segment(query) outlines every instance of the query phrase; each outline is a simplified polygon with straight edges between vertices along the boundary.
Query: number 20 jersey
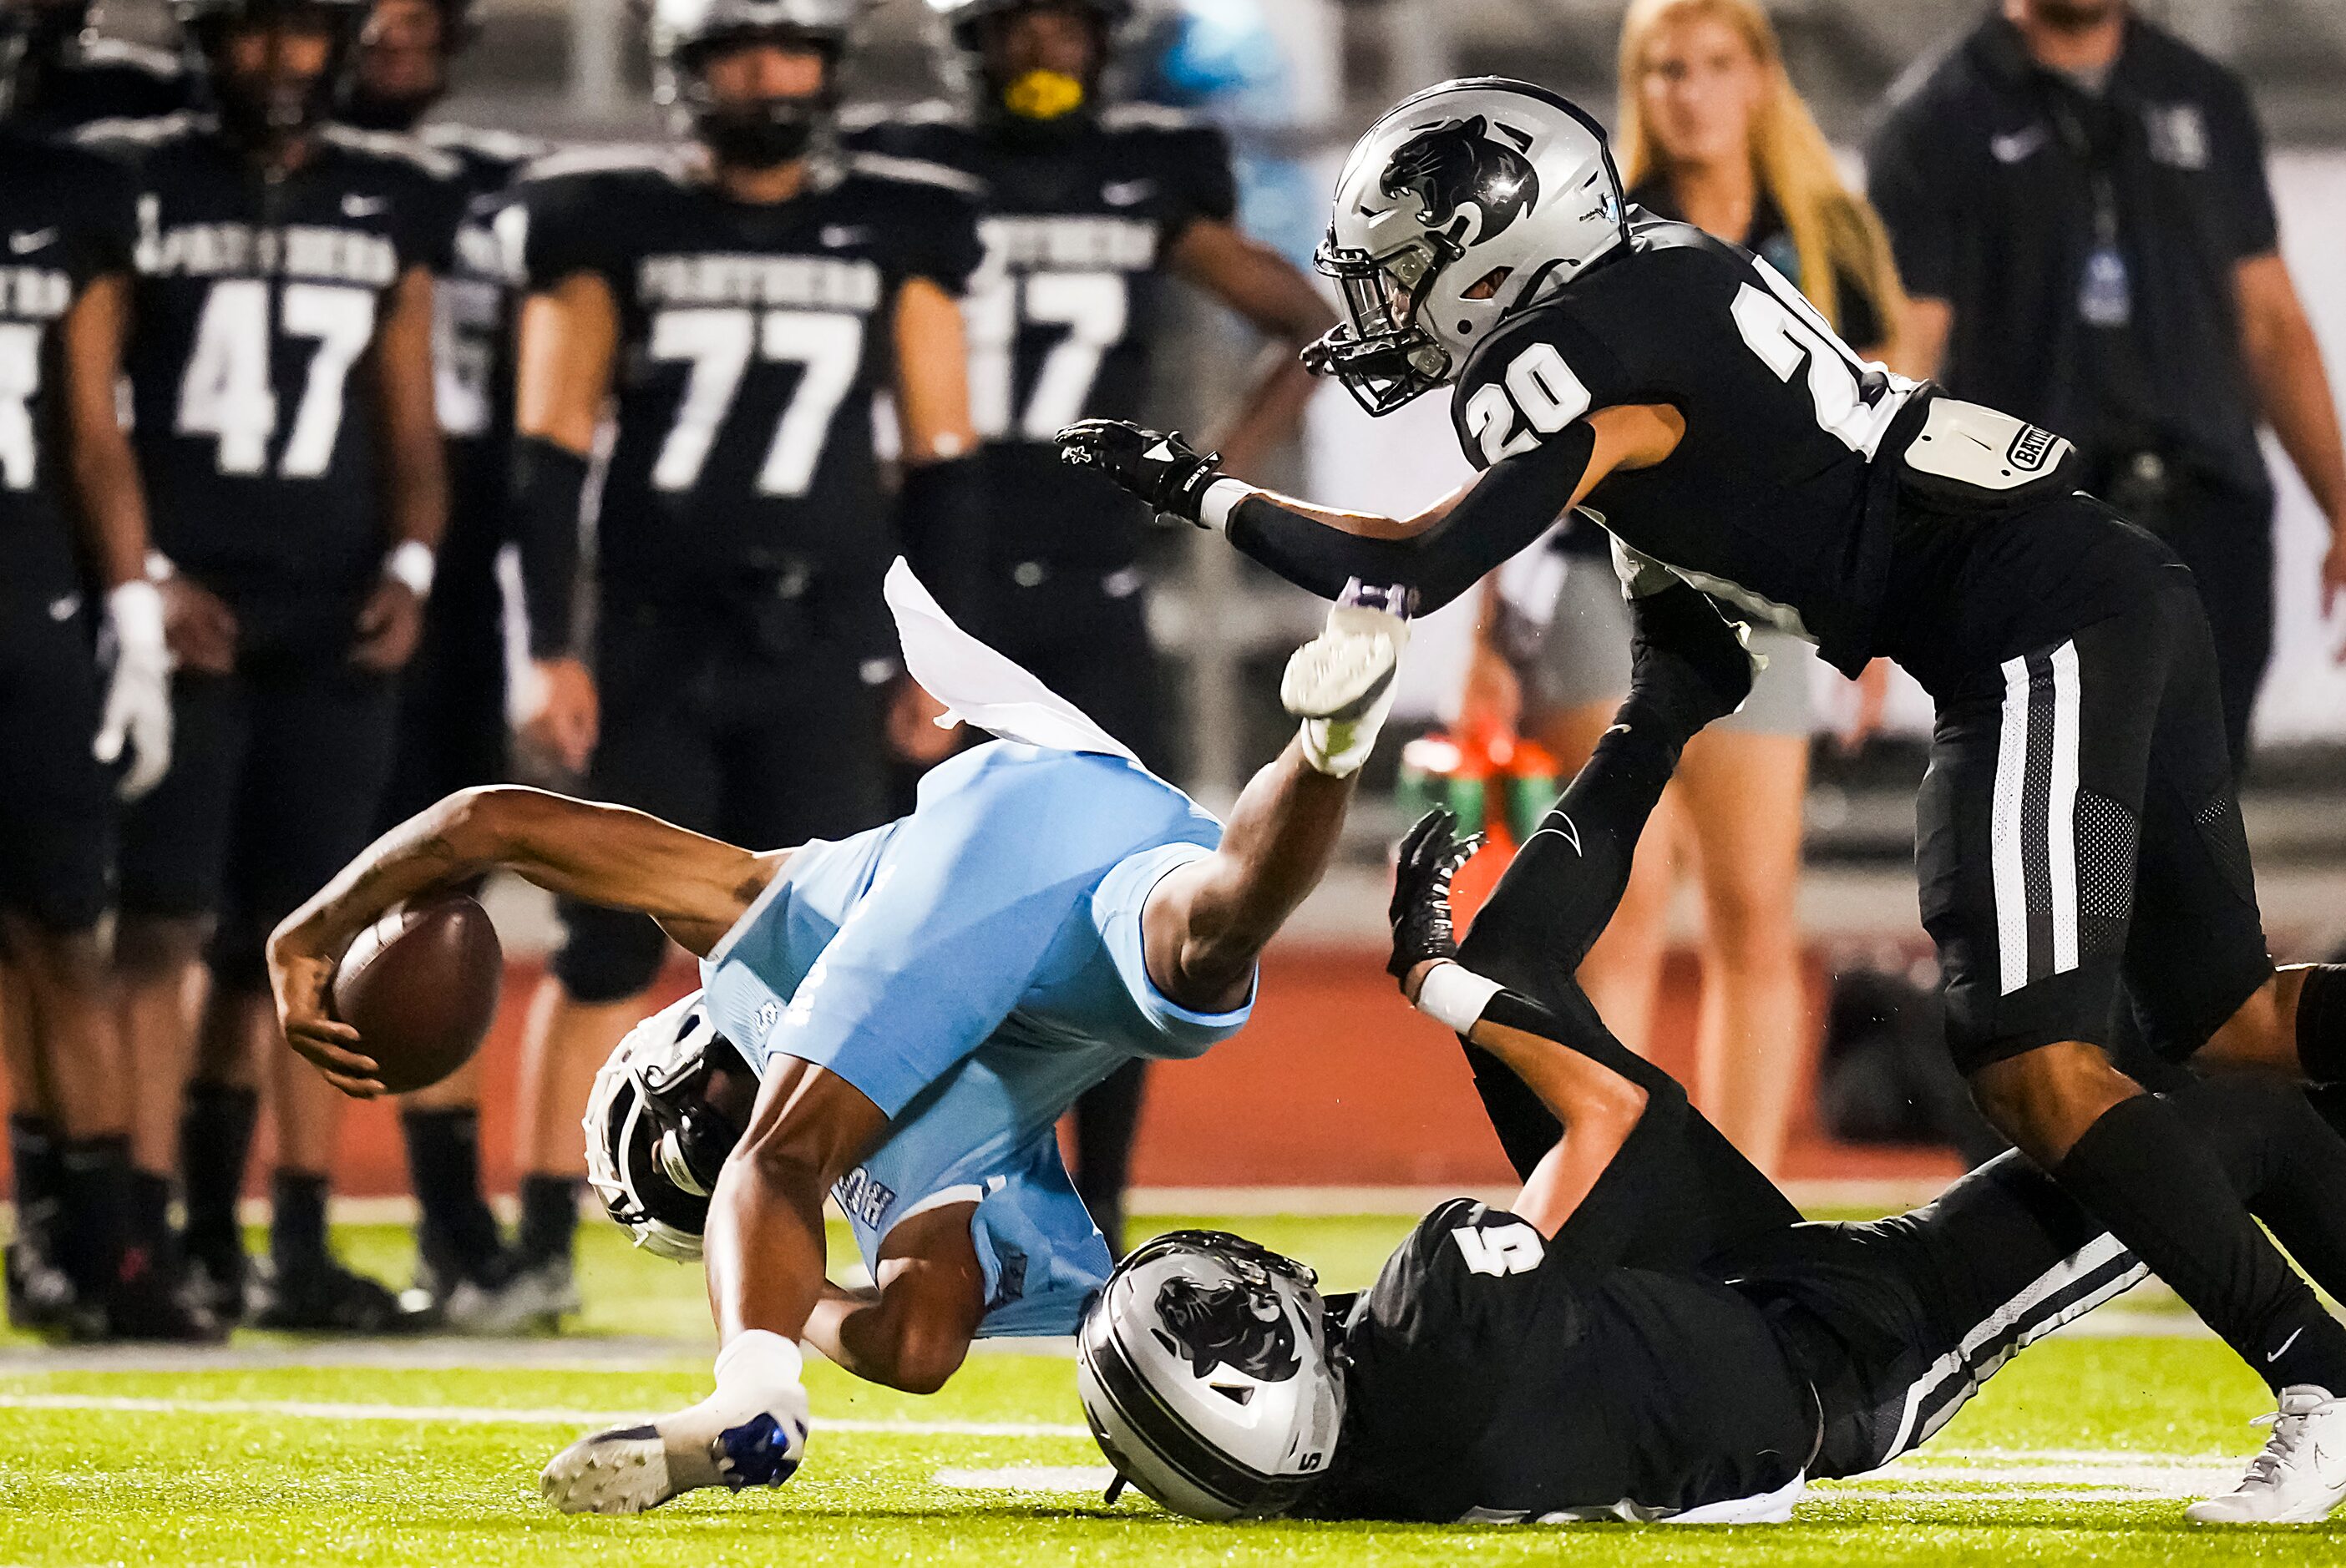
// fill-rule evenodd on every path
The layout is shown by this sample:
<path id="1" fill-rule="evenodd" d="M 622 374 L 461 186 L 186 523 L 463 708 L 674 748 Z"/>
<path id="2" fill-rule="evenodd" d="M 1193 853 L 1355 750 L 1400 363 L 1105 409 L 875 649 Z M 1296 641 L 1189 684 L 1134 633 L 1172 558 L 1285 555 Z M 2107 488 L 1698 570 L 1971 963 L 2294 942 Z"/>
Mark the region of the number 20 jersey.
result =
<path id="1" fill-rule="evenodd" d="M 1873 652 L 1874 621 L 1890 567 L 1891 518 L 1871 480 L 1873 459 L 1897 460 L 1885 437 L 1917 386 L 1857 358 L 1790 285 L 1763 261 L 1688 226 L 1633 212 L 1631 242 L 1505 322 L 1468 358 L 1455 390 L 1452 416 L 1465 455 L 1483 468 L 1561 432 L 1593 408 L 1667 403 L 1683 415 L 1687 429 L 1676 450 L 1659 465 L 1607 475 L 1586 504 L 1615 537 L 1750 616 L 1816 642 L 1824 657 L 1853 677 Z"/>
<path id="2" fill-rule="evenodd" d="M 408 139 L 328 126 L 303 167 L 269 181 L 207 116 L 181 115 L 153 121 L 102 122 L 84 133 L 85 143 L 129 162 L 137 185 L 134 317 L 126 355 L 138 456 L 158 548 L 232 605 L 250 636 L 347 636 L 350 615 L 377 575 L 387 541 L 373 351 L 400 280 L 413 268 L 445 270 L 458 210 L 449 165 Z"/>
<path id="3" fill-rule="evenodd" d="M 597 522 L 604 599 L 677 606 L 811 573 L 827 600 L 834 590 L 876 604 L 879 581 L 895 550 L 873 445 L 873 395 L 892 379 L 894 305 L 907 281 L 923 278 L 958 297 L 980 259 L 965 180 L 937 167 L 863 156 L 811 161 L 807 188 L 777 205 L 742 204 L 716 190 L 680 153 L 558 156 L 524 179 L 494 223 L 514 270 L 529 290 L 549 290 L 580 273 L 601 277 L 617 304 L 617 425 Z"/>
<path id="4" fill-rule="evenodd" d="M 1221 131 L 1157 106 L 1120 105 L 1061 135 L 1020 137 L 983 127 L 965 112 L 933 102 L 860 122 L 851 135 L 855 145 L 951 166 L 979 183 L 986 260 L 966 302 L 973 421 L 984 441 L 993 555 L 999 563 L 1035 559 L 1113 569 L 1131 563 L 1146 524 L 1146 512 L 1095 477 L 1067 469 L 1056 457 L 1056 433 L 1085 417 L 1138 419 L 1149 390 L 1150 351 L 1161 314 L 1168 252 L 1195 220 L 1229 220 L 1237 204 L 1229 147 Z"/>

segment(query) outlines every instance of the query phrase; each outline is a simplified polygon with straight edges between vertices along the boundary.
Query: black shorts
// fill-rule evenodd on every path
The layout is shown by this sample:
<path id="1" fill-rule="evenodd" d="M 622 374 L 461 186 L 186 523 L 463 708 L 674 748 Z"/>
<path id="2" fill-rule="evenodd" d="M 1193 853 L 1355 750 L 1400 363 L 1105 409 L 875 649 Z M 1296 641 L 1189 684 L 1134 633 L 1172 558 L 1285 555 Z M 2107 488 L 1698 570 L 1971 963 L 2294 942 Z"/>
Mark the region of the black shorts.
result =
<path id="1" fill-rule="evenodd" d="M 847 836 L 885 820 L 883 722 L 886 667 L 868 667 L 859 650 L 836 640 L 808 640 L 785 652 L 763 652 L 730 625 L 620 613 L 601 632 L 597 663 L 602 724 L 586 791 L 594 799 L 627 805 L 739 845 L 763 849 Z M 644 916 L 568 901 L 561 907 L 567 934 L 553 967 L 573 999 L 596 1004 L 631 998 L 650 984 L 668 949 L 665 936 Z"/>
<path id="2" fill-rule="evenodd" d="M 382 806 L 380 826 L 388 829 L 460 789 L 499 782 L 507 776 L 509 748 L 503 595 L 490 559 L 445 559 L 426 609 L 423 632 L 414 657 L 402 676 L 393 774 Z"/>
<path id="3" fill-rule="evenodd" d="M 2149 1045 L 2169 1061 L 2189 1056 L 2271 973 L 2230 767 L 2214 648 L 2191 575 L 2163 545 L 2089 499 L 2074 495 L 2004 520 L 1939 525 L 1935 535 L 1907 547 L 1891 613 L 1901 632 L 1892 653 L 1920 677 L 1938 704 L 1930 768 L 1917 799 L 1917 864 L 1923 922 L 1937 944 L 1945 979 L 1950 1048 L 1964 1074 L 2058 1040 L 2113 1044 L 2115 1004 L 2122 978 Z"/>
<path id="4" fill-rule="evenodd" d="M 994 565 L 985 582 L 979 622 L 983 639 L 1026 669 L 1136 752 L 1145 765 L 1161 773 L 1168 770 L 1161 665 L 1147 626 L 1145 575 L 1137 565 L 1116 569 L 1031 561 Z"/>
<path id="5" fill-rule="evenodd" d="M 269 932 L 372 841 L 388 774 L 395 709 L 393 682 L 350 664 L 346 649 L 331 647 L 296 652 L 277 647 L 248 649 L 233 675 L 219 677 L 184 670 L 174 679 L 174 765 L 156 791 L 125 809 L 120 903 L 126 916 L 156 918 L 219 917 L 211 955 L 217 981 L 241 990 L 263 982 L 262 952 Z"/>
<path id="6" fill-rule="evenodd" d="M 100 718 L 101 692 L 86 605 L 78 594 L 21 596 L 13 591 L 0 606 L 0 904 L 56 932 L 82 932 L 98 923 L 110 897 L 115 820 L 109 779 L 90 750 Z"/>
<path id="7" fill-rule="evenodd" d="M 1817 1395 L 1824 1429 L 1810 1479 L 1846 1477 L 1875 1469 L 1928 1440 L 2018 1350 L 2143 1280 L 2148 1271 L 2025 1156 L 2011 1151 L 1968 1174 L 1926 1207 L 1871 1223 L 1806 1223 L 1762 1237 L 1717 1262 L 1717 1271 L 1769 1315 L 1797 1369 Z"/>

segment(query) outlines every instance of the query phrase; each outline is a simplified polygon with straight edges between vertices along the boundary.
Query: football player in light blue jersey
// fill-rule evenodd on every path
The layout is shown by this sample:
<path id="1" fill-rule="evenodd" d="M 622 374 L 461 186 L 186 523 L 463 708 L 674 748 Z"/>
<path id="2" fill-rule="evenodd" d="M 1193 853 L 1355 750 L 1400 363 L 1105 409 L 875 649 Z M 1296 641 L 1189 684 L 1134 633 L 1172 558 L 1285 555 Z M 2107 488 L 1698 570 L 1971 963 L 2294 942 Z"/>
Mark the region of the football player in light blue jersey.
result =
<path id="1" fill-rule="evenodd" d="M 1058 1158 L 1054 1123 L 1081 1092 L 1134 1056 L 1194 1057 L 1242 1025 L 1252 1003 L 1257 955 L 1325 870 L 1360 767 L 1388 710 L 1407 623 L 1373 590 L 1352 596 L 1290 664 L 1281 699 L 1303 721 L 1297 740 L 1252 780 L 1223 826 L 1030 676 L 952 626 L 900 562 L 887 585 L 912 674 L 957 718 L 999 736 L 930 772 L 911 816 L 849 840 L 760 853 L 726 845 L 632 811 L 512 787 L 464 791 L 392 831 L 279 928 L 270 969 L 289 1042 L 348 1094 L 381 1093 L 375 1063 L 323 1002 L 337 961 L 359 932 L 402 900 L 504 868 L 560 893 L 648 913 L 701 962 L 704 988 L 633 1030 L 599 1077 L 587 1118 L 589 1169 L 613 1216 L 655 1251 L 705 1257 L 721 1347 L 711 1398 L 676 1415 L 584 1438 L 548 1465 L 545 1491 L 565 1511 L 636 1512 L 697 1486 L 779 1484 L 798 1468 L 809 1423 L 799 1339 L 869 1380 L 922 1393 L 942 1386 L 979 1335 L 1070 1333 L 1112 1261 Z M 850 1291 L 825 1280 L 821 1205 L 828 1194 L 848 1213 L 874 1284 Z"/>

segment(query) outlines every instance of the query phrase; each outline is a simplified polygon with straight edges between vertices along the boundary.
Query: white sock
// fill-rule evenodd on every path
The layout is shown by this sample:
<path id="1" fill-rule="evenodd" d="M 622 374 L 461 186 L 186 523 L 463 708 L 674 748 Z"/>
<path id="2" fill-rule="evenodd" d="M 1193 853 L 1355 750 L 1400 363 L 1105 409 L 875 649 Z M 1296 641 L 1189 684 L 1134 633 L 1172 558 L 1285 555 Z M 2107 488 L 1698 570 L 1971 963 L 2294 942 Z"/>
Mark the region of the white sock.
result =
<path id="1" fill-rule="evenodd" d="M 803 1356 L 797 1342 L 770 1331 L 751 1329 L 742 1332 L 723 1347 L 713 1364 L 717 1396 L 729 1404 L 737 1398 L 760 1407 L 771 1402 L 770 1396 L 783 1394 L 802 1383 Z"/>

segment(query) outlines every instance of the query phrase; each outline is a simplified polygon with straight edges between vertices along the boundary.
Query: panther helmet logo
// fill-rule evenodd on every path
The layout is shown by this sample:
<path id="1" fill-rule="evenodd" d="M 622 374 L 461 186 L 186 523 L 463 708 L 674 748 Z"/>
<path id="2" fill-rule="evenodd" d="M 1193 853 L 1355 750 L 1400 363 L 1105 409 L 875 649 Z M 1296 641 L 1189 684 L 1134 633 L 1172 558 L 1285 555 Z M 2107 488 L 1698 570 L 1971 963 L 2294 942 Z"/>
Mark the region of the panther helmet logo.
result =
<path id="1" fill-rule="evenodd" d="M 1535 168 L 1521 149 L 1492 137 L 1486 117 L 1476 116 L 1462 120 L 1451 120 L 1419 133 L 1397 148 L 1381 180 L 1383 194 L 1396 199 L 1413 194 L 1421 204 L 1423 224 L 1428 230 L 1445 231 L 1454 241 L 1465 244 L 1493 239 L 1538 203 L 1539 183 Z M 1462 229 L 1464 210 L 1472 208 L 1480 220 L 1470 239 Z"/>
<path id="2" fill-rule="evenodd" d="M 1167 1349 L 1189 1361 L 1195 1377 L 1205 1378 L 1219 1365 L 1228 1365 L 1261 1382 L 1280 1382 L 1295 1377 L 1300 1366 L 1295 1332 L 1274 1290 L 1232 1278 L 1209 1287 L 1178 1276 L 1164 1282 L 1157 1300 L 1158 1336 Z"/>

